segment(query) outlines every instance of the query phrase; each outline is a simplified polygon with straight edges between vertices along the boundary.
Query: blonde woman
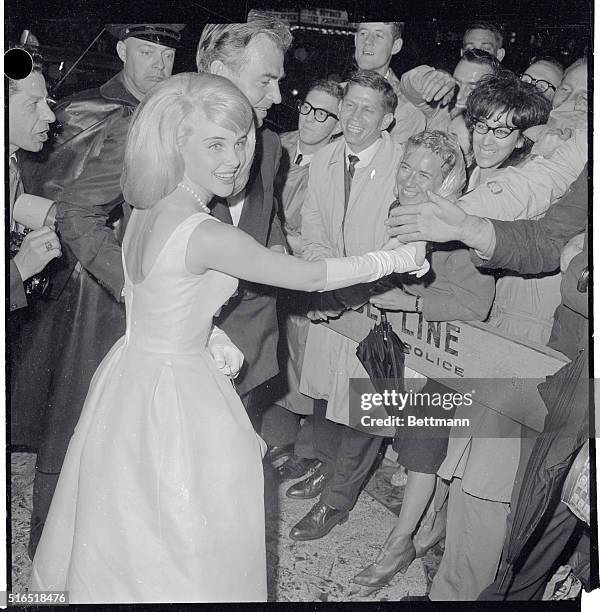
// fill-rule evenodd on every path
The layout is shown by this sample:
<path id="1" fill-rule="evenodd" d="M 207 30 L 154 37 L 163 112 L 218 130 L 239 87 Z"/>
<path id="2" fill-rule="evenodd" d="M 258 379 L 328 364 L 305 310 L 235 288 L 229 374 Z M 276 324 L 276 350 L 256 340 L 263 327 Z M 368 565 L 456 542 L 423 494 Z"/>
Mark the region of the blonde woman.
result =
<path id="1" fill-rule="evenodd" d="M 70 443 L 55 494 L 34 561 L 32 590 L 69 590 L 71 602 L 112 603 L 157 602 L 260 601 L 266 599 L 266 569 L 261 451 L 265 447 L 254 431 L 230 379 L 239 367 L 240 356 L 231 344 L 226 352 L 227 367 L 218 367 L 207 348 L 214 315 L 237 288 L 237 278 L 299 290 L 328 290 L 382 277 L 393 272 L 418 270 L 425 256 L 412 244 L 390 251 L 310 263 L 270 251 L 242 232 L 211 217 L 207 205 L 214 196 L 227 197 L 245 185 L 254 149 L 254 117 L 248 100 L 229 80 L 209 74 L 180 74 L 158 85 L 136 111 L 129 131 L 122 181 L 124 197 L 134 208 L 123 244 L 127 328 L 95 373 L 79 422 Z"/>

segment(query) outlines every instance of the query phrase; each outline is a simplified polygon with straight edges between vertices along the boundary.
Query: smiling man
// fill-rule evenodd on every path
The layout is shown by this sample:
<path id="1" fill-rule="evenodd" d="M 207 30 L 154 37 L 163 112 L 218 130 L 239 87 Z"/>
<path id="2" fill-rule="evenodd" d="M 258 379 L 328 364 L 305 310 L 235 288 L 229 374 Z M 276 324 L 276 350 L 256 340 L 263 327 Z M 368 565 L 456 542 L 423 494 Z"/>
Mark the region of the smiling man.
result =
<path id="1" fill-rule="evenodd" d="M 398 98 L 398 102 L 396 107 L 394 121 L 391 125 L 390 132 L 394 141 L 402 144 L 407 141 L 409 137 L 425 129 L 426 121 L 421 111 L 413 105 L 404 96 L 401 91 L 400 82 L 390 67 L 391 59 L 402 49 L 403 43 L 402 35 L 404 30 L 404 22 L 364 22 L 358 24 L 355 36 L 355 61 L 360 70 L 373 70 L 388 80 Z"/>
<path id="2" fill-rule="evenodd" d="M 124 68 L 102 86 L 72 95 L 59 102 L 54 112 L 62 128 L 53 142 L 46 159 L 29 167 L 31 192 L 57 202 L 57 225 L 64 248 L 60 269 L 53 276 L 48 303 L 39 322 L 39 329 L 33 331 L 45 347 L 32 352 L 12 386 L 11 400 L 27 411 L 44 404 L 44 428 L 37 456 L 29 553 L 33 556 L 46 516 L 70 437 L 77 422 L 93 373 L 112 345 L 125 331 L 125 316 L 122 300 L 124 277 L 121 256 L 121 243 L 131 208 L 123 200 L 120 183 L 127 132 L 135 108 L 154 85 L 170 76 L 183 24 L 111 24 L 105 29 L 117 39 L 116 50 Z M 33 397 L 28 371 L 50 372 L 49 378 L 36 386 L 45 394 L 41 399 Z"/>
<path id="3" fill-rule="evenodd" d="M 198 72 L 208 72 L 229 78 L 245 95 L 254 109 L 257 128 L 255 156 L 248 183 L 242 191 L 225 200 L 214 200 L 212 214 L 222 221 L 235 225 L 246 232 L 263 245 L 282 251 L 286 249 L 286 242 L 277 213 L 277 203 L 273 194 L 273 184 L 281 156 L 281 144 L 278 136 L 263 125 L 269 109 L 282 101 L 278 82 L 284 77 L 284 56 L 293 39 L 288 26 L 276 19 L 256 15 L 248 23 L 206 24 L 198 44 L 196 59 Z M 277 353 L 278 329 L 274 290 L 249 283 L 240 282 L 237 295 L 222 309 L 218 323 L 244 355 L 245 365 L 236 381 L 238 391 L 255 428 L 259 431 L 263 410 L 267 403 L 268 381 L 278 373 Z"/>
<path id="4" fill-rule="evenodd" d="M 385 244 L 385 220 L 394 195 L 396 169 L 401 157 L 402 147 L 394 142 L 386 130 L 393 120 L 397 99 L 389 82 L 376 71 L 359 70 L 348 79 L 338 114 L 343 137 L 329 144 L 316 153 L 310 167 L 307 194 L 302 211 L 303 257 L 309 261 L 342 255 L 361 255 Z M 347 519 L 380 448 L 383 438 L 353 428 L 349 414 L 348 379 L 352 377 L 369 377 L 356 356 L 356 344 L 322 325 L 310 325 L 300 385 L 300 392 L 314 398 L 313 439 L 316 457 L 323 463 L 314 473 L 287 489 L 287 496 L 294 499 L 320 498 L 310 511 L 291 529 L 290 538 L 297 540 L 319 539 Z M 348 290 L 325 293 L 314 305 L 313 319 L 318 320 L 337 317 L 347 307 L 359 306 L 369 301 L 369 285 L 359 285 Z"/>

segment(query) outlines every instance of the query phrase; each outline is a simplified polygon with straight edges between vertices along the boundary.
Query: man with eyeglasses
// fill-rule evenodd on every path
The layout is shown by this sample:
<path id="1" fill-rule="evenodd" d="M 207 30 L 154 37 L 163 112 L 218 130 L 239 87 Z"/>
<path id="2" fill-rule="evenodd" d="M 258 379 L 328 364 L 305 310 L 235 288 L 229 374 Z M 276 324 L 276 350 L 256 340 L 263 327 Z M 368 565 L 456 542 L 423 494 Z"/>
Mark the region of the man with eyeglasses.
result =
<path id="1" fill-rule="evenodd" d="M 342 90 L 339 84 L 332 81 L 320 80 L 313 84 L 303 100 L 298 100 L 296 106 L 299 113 L 298 130 L 281 134 L 280 138 L 284 152 L 277 181 L 282 183 L 281 204 L 285 219 L 286 238 L 293 253 L 302 256 L 302 246 L 300 233 L 301 225 L 300 214 L 308 179 L 308 169 L 315 154 L 330 142 L 335 132 L 339 132 L 338 113 L 339 103 L 342 97 Z M 302 167 L 302 190 L 292 180 L 299 172 Z M 285 152 L 287 155 L 289 164 L 286 170 Z"/>
<path id="2" fill-rule="evenodd" d="M 533 84 L 552 101 L 554 99 L 555 93 L 561 82 L 564 70 L 560 64 L 552 58 L 543 58 L 538 60 L 534 60 L 524 72 L 520 78 L 524 81 Z"/>
<path id="3" fill-rule="evenodd" d="M 305 314 L 309 306 L 308 296 L 302 293 L 278 291 L 278 314 L 281 335 L 285 338 L 286 354 L 281 356 L 280 366 L 287 393 L 264 412 L 261 433 L 266 442 L 271 446 L 269 457 L 282 480 L 302 477 L 317 464 L 312 443 L 312 430 L 310 418 L 306 419 L 299 430 L 299 423 L 302 415 L 312 415 L 314 401 L 298 391 L 303 362 L 304 350 L 310 321 Z M 329 80 L 318 80 L 311 85 L 304 99 L 298 99 L 296 105 L 299 112 L 298 129 L 280 135 L 282 146 L 282 157 L 275 183 L 275 193 L 280 203 L 284 219 L 284 228 L 290 251 L 296 256 L 302 257 L 301 214 L 307 190 L 309 171 L 313 157 L 330 142 L 335 134 L 339 133 L 338 108 L 343 93 L 339 83 Z"/>

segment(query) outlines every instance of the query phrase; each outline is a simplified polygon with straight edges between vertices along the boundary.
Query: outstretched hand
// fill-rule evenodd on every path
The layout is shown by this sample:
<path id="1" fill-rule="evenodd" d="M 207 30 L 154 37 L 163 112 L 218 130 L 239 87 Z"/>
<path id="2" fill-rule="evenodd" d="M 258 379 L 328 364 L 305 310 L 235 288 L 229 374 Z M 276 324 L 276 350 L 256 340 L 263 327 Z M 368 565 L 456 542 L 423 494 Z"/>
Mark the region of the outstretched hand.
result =
<path id="1" fill-rule="evenodd" d="M 393 248 L 402 243 L 421 241 L 445 242 L 457 240 L 462 240 L 463 229 L 467 220 L 468 216 L 461 208 L 451 201 L 428 190 L 429 201 L 422 204 L 414 205 L 400 206 L 390 211 L 390 216 L 385 222 L 388 227 L 388 233 L 392 239 L 396 240 L 395 244 L 391 241 L 387 243 L 386 248 Z"/>

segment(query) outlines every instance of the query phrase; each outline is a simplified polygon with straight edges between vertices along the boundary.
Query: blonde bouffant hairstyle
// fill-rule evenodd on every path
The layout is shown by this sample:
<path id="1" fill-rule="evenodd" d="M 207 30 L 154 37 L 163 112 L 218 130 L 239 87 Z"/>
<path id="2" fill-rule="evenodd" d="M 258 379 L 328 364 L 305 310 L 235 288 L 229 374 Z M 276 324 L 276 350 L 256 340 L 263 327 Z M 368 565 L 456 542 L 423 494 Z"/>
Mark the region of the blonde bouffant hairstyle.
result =
<path id="1" fill-rule="evenodd" d="M 203 117 L 220 126 L 235 133 L 248 134 L 252 149 L 249 153 L 250 163 L 252 158 L 254 139 L 254 121 L 252 107 L 242 92 L 228 79 L 212 74 L 182 73 L 169 78 L 155 86 L 136 110 L 129 128 L 124 160 L 124 167 L 121 182 L 124 199 L 135 208 L 149 208 L 174 191 L 184 174 L 184 163 L 179 149 L 194 131 L 194 124 L 198 117 Z"/>

